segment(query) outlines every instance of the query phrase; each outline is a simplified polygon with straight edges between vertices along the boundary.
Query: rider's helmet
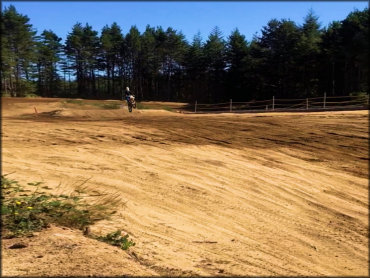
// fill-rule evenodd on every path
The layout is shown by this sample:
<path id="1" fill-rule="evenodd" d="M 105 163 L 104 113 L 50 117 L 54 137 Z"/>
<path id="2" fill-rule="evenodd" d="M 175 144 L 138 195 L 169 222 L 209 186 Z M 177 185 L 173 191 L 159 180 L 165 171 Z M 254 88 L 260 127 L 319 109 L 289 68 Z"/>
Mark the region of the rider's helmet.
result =
<path id="1" fill-rule="evenodd" d="M 130 91 L 129 87 L 126 87 L 126 91 Z"/>

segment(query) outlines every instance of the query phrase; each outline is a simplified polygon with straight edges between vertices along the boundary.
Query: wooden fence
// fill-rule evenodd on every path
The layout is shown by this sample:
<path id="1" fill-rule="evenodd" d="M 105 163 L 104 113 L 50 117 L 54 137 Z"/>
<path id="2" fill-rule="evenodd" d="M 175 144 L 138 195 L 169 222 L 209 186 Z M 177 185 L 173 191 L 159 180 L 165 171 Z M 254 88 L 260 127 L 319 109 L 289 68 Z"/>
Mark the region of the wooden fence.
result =
<path id="1" fill-rule="evenodd" d="M 247 102 L 233 102 L 231 98 L 229 102 L 209 104 L 199 104 L 196 100 L 194 106 L 194 113 L 231 112 L 260 112 L 283 111 L 307 111 L 334 110 L 369 109 L 369 95 L 353 96 L 328 96 L 324 95 L 325 96 L 312 98 L 292 99 L 277 99 L 274 97 L 268 100 L 255 100 Z"/>

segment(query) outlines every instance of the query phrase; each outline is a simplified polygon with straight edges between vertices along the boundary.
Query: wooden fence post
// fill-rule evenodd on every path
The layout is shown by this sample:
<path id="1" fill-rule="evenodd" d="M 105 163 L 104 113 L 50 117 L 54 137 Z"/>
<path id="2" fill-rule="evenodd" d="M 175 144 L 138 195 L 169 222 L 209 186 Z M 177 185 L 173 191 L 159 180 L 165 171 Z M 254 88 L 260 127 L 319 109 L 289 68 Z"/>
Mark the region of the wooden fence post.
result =
<path id="1" fill-rule="evenodd" d="M 327 107 L 326 106 L 326 91 L 324 94 L 324 97 L 323 108 Z"/>
<path id="2" fill-rule="evenodd" d="M 230 112 L 232 112 L 232 99 L 230 99 Z"/>
<path id="3" fill-rule="evenodd" d="M 272 104 L 272 110 L 274 111 L 275 100 L 273 95 Z"/>
<path id="4" fill-rule="evenodd" d="M 195 114 L 197 111 L 197 99 L 195 102 Z"/>
<path id="5" fill-rule="evenodd" d="M 266 110 L 268 110 L 268 105 L 266 105 Z"/>
<path id="6" fill-rule="evenodd" d="M 306 110 L 308 110 L 308 98 L 306 98 Z"/>

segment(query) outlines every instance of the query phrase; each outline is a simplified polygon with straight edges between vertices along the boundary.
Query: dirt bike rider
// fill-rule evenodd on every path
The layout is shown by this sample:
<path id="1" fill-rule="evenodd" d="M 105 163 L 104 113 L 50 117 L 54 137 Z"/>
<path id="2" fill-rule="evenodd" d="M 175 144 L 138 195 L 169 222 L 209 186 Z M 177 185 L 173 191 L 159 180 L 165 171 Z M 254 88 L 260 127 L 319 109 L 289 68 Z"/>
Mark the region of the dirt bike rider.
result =
<path id="1" fill-rule="evenodd" d="M 125 92 L 125 98 L 127 102 L 128 106 L 129 105 L 131 93 L 129 87 L 126 87 Z"/>

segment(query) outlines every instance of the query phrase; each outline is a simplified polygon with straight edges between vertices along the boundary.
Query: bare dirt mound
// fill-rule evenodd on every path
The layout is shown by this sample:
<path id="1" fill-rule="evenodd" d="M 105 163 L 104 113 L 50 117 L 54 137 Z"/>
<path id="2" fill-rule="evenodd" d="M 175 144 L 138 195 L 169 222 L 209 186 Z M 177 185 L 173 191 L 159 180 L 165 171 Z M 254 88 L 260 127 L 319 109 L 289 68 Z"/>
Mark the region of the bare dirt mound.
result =
<path id="1" fill-rule="evenodd" d="M 21 182 L 44 181 L 51 187 L 56 188 L 61 184 L 65 191 L 73 190 L 77 181 L 89 178 L 88 190 L 120 195 L 126 205 L 118 208 L 111 220 L 101 221 L 90 228 L 96 235 L 121 229 L 130 234 L 136 243 L 133 249 L 141 266 L 160 275 L 323 276 L 368 276 L 368 200 L 369 152 L 368 111 L 251 114 L 187 115 L 165 111 L 137 110 L 130 114 L 123 109 L 107 110 L 94 106 L 90 108 L 60 107 L 61 100 L 36 104 L 40 113 L 53 112 L 45 117 L 31 117 L 34 101 L 22 103 L 3 103 L 2 142 L 2 161 L 3 173 L 13 173 L 10 177 Z M 13 262 L 17 253 L 3 253 L 3 267 L 8 273 L 23 274 Z M 45 261 L 36 260 L 25 268 L 30 275 L 37 273 L 37 267 L 45 269 Z M 52 249 L 41 245 L 32 250 L 45 254 L 51 253 Z M 86 263 L 81 262 L 80 269 L 86 269 L 95 262 L 87 258 Z M 62 265 L 54 271 L 60 275 L 67 275 Z M 119 261 L 114 261 L 112 268 L 118 269 Z M 94 243 L 85 243 L 93 249 Z M 68 260 L 78 259 L 71 255 Z M 58 116 L 55 110 L 62 110 Z"/>
<path id="2" fill-rule="evenodd" d="M 2 265 L 3 270 L 2 274 L 8 276 L 82 276 L 122 276 L 127 275 L 155 276 L 156 272 L 144 266 L 140 265 L 135 256 L 118 248 L 83 236 L 80 231 L 57 227 L 53 227 L 36 234 L 34 237 L 25 239 L 7 239 L 2 241 L 3 248 L 2 255 L 4 259 Z M 24 244 L 25 248 L 11 248 L 16 244 Z"/>

